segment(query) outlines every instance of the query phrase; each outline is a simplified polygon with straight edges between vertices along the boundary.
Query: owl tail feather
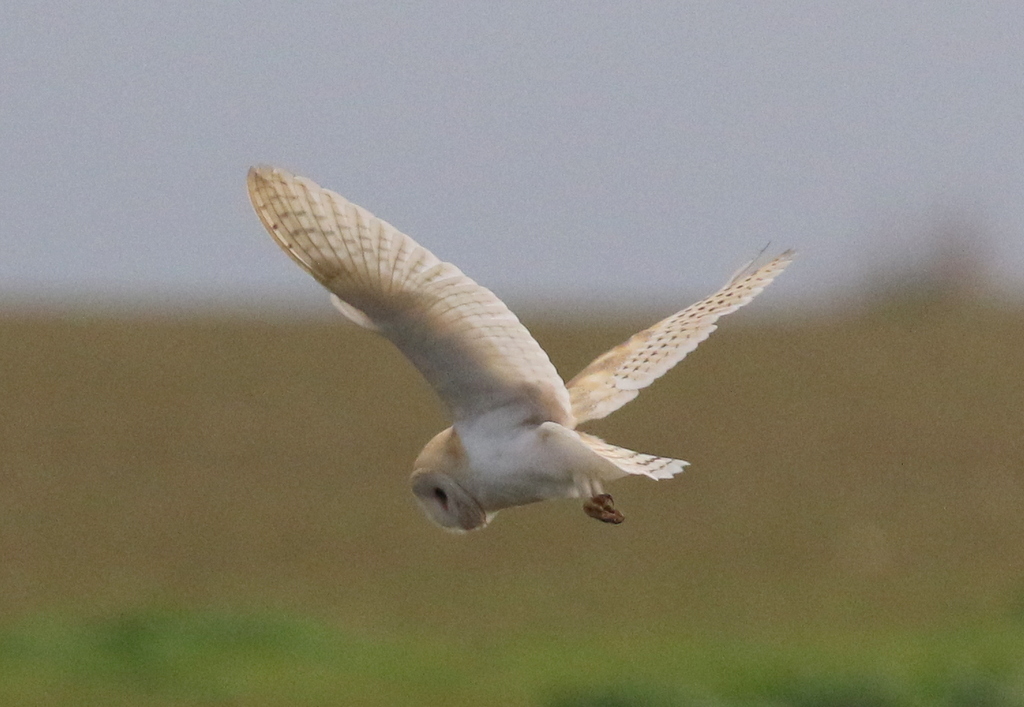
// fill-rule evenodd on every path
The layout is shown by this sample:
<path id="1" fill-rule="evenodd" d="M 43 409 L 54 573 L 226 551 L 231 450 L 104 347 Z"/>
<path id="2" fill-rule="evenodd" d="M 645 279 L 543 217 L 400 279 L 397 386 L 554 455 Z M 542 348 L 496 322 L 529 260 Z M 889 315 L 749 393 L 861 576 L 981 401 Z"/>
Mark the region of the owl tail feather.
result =
<path id="1" fill-rule="evenodd" d="M 593 451 L 616 466 L 626 474 L 635 475 L 643 475 L 658 480 L 671 478 L 675 475 L 681 473 L 689 463 L 682 460 L 651 455 L 638 452 L 612 445 L 595 436 L 581 432 L 577 432 L 581 440 Z"/>

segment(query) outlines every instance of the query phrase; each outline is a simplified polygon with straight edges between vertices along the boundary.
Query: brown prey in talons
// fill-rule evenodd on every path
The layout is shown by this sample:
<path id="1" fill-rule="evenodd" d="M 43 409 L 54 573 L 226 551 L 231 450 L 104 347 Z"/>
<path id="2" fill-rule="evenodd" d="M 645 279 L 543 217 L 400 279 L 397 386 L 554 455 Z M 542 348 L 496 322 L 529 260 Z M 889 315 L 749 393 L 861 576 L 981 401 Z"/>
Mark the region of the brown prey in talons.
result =
<path id="1" fill-rule="evenodd" d="M 605 493 L 594 496 L 584 503 L 583 510 L 589 516 L 605 523 L 618 524 L 622 523 L 624 519 L 623 513 L 614 508 L 614 500 L 610 494 Z"/>

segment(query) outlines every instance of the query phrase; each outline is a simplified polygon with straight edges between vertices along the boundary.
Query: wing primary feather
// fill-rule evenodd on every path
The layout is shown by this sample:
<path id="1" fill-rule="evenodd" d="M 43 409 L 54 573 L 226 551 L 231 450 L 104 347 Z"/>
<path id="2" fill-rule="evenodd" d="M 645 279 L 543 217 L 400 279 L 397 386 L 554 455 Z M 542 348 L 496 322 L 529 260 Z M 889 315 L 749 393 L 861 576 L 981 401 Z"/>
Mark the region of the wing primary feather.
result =
<path id="1" fill-rule="evenodd" d="M 639 391 L 663 375 L 693 350 L 717 328 L 717 319 L 746 305 L 792 262 L 794 252 L 788 250 L 761 266 L 756 265 L 756 259 L 739 270 L 725 286 L 710 296 L 636 334 L 628 340 L 598 357 L 568 383 L 573 414 L 578 423 L 603 418 L 635 398 Z"/>
<path id="2" fill-rule="evenodd" d="M 335 306 L 351 321 L 385 335 L 414 363 L 444 400 L 456 421 L 487 413 L 497 407 L 514 406 L 523 419 L 542 419 L 573 426 L 568 393 L 550 360 L 519 320 L 494 294 L 465 276 L 457 267 L 439 259 L 385 221 L 310 180 L 271 167 L 250 169 L 248 184 L 251 201 L 267 231 L 290 257 L 334 295 Z"/>

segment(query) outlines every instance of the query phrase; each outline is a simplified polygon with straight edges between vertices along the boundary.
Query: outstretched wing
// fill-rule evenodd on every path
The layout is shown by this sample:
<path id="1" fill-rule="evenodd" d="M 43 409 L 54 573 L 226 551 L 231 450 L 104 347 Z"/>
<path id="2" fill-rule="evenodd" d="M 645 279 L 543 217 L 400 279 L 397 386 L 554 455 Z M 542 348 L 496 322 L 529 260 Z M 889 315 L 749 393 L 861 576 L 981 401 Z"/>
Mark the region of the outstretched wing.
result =
<path id="1" fill-rule="evenodd" d="M 721 289 L 709 297 L 632 336 L 629 340 L 601 355 L 568 383 L 572 412 L 578 423 L 605 417 L 636 397 L 641 390 L 663 375 L 693 350 L 717 328 L 715 322 L 721 317 L 748 303 L 768 285 L 791 261 L 794 253 L 788 250 L 761 267 L 747 266 L 740 271 Z"/>
<path id="2" fill-rule="evenodd" d="M 456 422 L 509 406 L 525 418 L 572 424 L 568 392 L 549 358 L 516 317 L 495 295 L 463 274 L 456 266 L 441 260 L 386 222 L 312 181 L 275 168 L 259 167 L 249 171 L 248 188 L 252 204 L 268 232 L 293 259 L 336 297 L 336 305 L 348 318 L 387 337 L 411 360 L 448 406 Z"/>

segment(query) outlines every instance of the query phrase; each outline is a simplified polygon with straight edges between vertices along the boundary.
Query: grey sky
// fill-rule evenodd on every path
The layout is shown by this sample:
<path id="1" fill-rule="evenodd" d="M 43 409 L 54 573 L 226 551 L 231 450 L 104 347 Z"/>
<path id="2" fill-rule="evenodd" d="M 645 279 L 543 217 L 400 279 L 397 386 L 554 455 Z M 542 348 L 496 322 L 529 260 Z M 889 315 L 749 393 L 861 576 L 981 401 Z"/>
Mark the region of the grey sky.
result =
<path id="1" fill-rule="evenodd" d="M 168 299 L 240 297 L 257 305 L 320 294 L 264 234 L 244 195 L 247 166 L 266 162 L 301 173 L 365 206 L 510 300 L 671 301 L 715 287 L 765 243 L 801 250 L 800 260 L 777 286 L 781 295 L 828 299 L 861 280 L 872 263 L 912 258 L 928 251 L 922 233 L 947 215 L 966 220 L 988 234 L 994 271 L 1005 284 L 1024 290 L 1024 8 L 1019 2 L 947 3 L 431 2 L 57 2 L 6 0 L 0 8 L 0 297 Z"/>

